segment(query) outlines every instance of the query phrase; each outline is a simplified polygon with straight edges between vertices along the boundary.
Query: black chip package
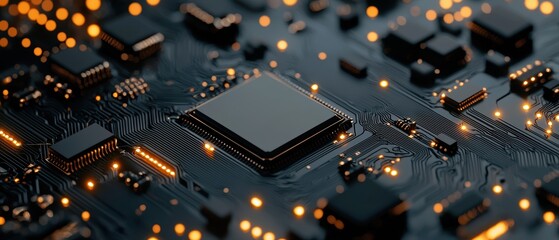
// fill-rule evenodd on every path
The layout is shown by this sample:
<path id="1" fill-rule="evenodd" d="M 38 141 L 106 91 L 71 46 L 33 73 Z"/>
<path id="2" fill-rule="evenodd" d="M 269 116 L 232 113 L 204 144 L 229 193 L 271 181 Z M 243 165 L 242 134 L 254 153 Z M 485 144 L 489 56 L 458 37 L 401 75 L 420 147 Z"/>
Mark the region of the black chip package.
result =
<path id="1" fill-rule="evenodd" d="M 74 85 L 78 86 L 81 89 L 93 86 L 100 82 L 111 78 L 111 73 L 110 64 L 97 54 L 95 52 L 88 50 L 83 51 L 77 48 L 72 48 L 68 49 L 64 49 L 50 57 L 51 65 L 52 69 L 55 73 L 68 80 Z"/>
<path id="2" fill-rule="evenodd" d="M 471 31 L 471 40 L 473 45 L 483 50 L 488 50 L 492 49 L 512 58 L 521 58 L 532 52 L 533 45 L 531 34 L 533 30 L 533 25 L 527 19 L 505 6 L 496 5 L 492 9 L 490 13 L 482 13 L 476 16 L 470 24 L 468 25 Z"/>
<path id="3" fill-rule="evenodd" d="M 101 38 L 104 43 L 116 50 L 122 60 L 127 61 L 137 62 L 149 57 L 160 50 L 165 37 L 161 32 L 157 31 L 157 27 L 152 22 L 146 18 L 141 16 L 132 16 L 127 14 L 111 20 L 102 25 L 102 29 Z"/>
<path id="4" fill-rule="evenodd" d="M 406 228 L 406 204 L 400 199 L 396 193 L 373 181 L 369 180 L 362 182 L 357 182 L 349 186 L 347 190 L 340 194 L 328 199 L 327 205 L 323 211 L 326 217 L 322 218 L 323 224 L 328 226 L 330 239 L 399 239 Z M 339 228 L 338 220 L 343 224 L 343 228 Z M 363 238 L 372 233 L 374 237 Z"/>
<path id="5" fill-rule="evenodd" d="M 180 122 L 209 140 L 238 155 L 245 162 L 263 174 L 274 172 L 327 143 L 331 142 L 341 133 L 351 128 L 352 124 L 348 117 L 330 108 L 284 82 L 275 75 L 269 72 L 264 72 L 253 77 L 242 84 L 202 104 L 193 110 L 189 111 L 180 118 Z"/>
<path id="6" fill-rule="evenodd" d="M 107 155 L 116 149 L 117 140 L 113 134 L 98 124 L 93 124 L 88 127 L 56 143 L 49 148 L 49 162 L 67 174 L 70 174 L 82 168 Z"/>

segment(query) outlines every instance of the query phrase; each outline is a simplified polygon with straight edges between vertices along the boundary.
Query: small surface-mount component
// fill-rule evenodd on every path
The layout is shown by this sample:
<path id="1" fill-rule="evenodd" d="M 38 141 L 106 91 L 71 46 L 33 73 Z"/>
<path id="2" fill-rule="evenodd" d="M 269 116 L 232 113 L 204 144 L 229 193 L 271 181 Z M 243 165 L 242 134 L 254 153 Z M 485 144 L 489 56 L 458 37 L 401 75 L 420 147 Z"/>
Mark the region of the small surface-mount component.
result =
<path id="1" fill-rule="evenodd" d="M 29 81 L 30 77 L 30 68 L 26 65 L 19 65 L 19 64 L 0 72 L 0 92 L 5 91 L 3 90 L 10 91 L 17 91 L 22 89 L 28 86 Z"/>
<path id="2" fill-rule="evenodd" d="M 375 182 L 370 180 L 366 180 L 363 182 L 356 182 L 351 185 L 341 194 L 335 196 L 328 200 L 327 206 L 323 209 L 324 215 L 322 219 L 323 225 L 327 230 L 327 234 L 333 239 L 340 239 L 341 235 L 345 239 L 359 239 L 364 236 L 375 236 L 371 239 L 398 239 L 405 230 L 407 226 L 406 221 L 406 216 L 407 206 L 396 194 Z M 345 226 L 340 229 L 340 225 Z"/>
<path id="3" fill-rule="evenodd" d="M 470 22 L 468 26 L 471 32 L 471 41 L 473 45 L 484 51 L 493 50 L 500 52 L 514 59 L 520 59 L 532 52 L 533 44 L 531 34 L 534 26 L 526 19 L 522 16 L 506 7 L 501 5 L 495 5 L 489 13 L 481 13 L 474 18 L 472 22 Z"/>
<path id="4" fill-rule="evenodd" d="M 330 5 L 330 0 L 308 0 L 307 7 L 310 13 L 319 13 L 323 11 L 329 7 Z"/>
<path id="5" fill-rule="evenodd" d="M 544 98 L 549 101 L 557 101 L 559 98 L 559 81 L 554 79 L 544 84 L 543 89 L 544 94 L 543 95 Z"/>
<path id="6" fill-rule="evenodd" d="M 12 105 L 16 106 L 23 107 L 29 104 L 38 102 L 43 95 L 41 91 L 37 90 L 35 87 L 31 86 L 20 91 L 13 93 L 12 98 L 13 98 Z"/>
<path id="7" fill-rule="evenodd" d="M 442 226 L 447 230 L 452 232 L 456 232 L 460 227 L 468 224 L 475 219 L 488 210 L 490 205 L 490 200 L 485 200 L 476 192 L 471 191 L 464 194 L 457 200 L 444 209 L 439 218 Z"/>
<path id="8" fill-rule="evenodd" d="M 46 75 L 43 80 L 43 82 L 44 86 L 50 90 L 53 94 L 63 99 L 69 99 L 73 97 L 74 95 L 74 91 L 70 87 L 68 83 L 64 82 L 60 82 L 57 77 L 54 77 L 50 75 Z"/>
<path id="9" fill-rule="evenodd" d="M 359 16 L 357 12 L 350 6 L 352 5 L 344 4 L 346 5 L 339 6 L 337 10 L 338 19 L 339 21 L 339 25 L 342 30 L 348 30 L 353 28 L 359 25 Z"/>
<path id="10" fill-rule="evenodd" d="M 456 38 L 448 34 L 439 34 L 426 42 L 424 51 L 423 55 L 423 59 L 431 64 L 436 68 L 440 70 L 442 74 L 448 74 L 453 72 L 461 68 L 468 62 L 467 58 L 467 54 L 463 46 L 458 41 Z"/>
<path id="11" fill-rule="evenodd" d="M 357 179 L 359 175 L 364 174 L 365 174 L 366 170 L 364 165 L 354 161 L 349 161 L 341 160 L 338 166 L 338 170 L 340 174 L 344 179 L 347 182 L 351 182 Z"/>
<path id="12" fill-rule="evenodd" d="M 399 27 L 395 30 L 391 31 L 382 41 L 384 54 L 398 61 L 405 63 L 410 63 L 418 59 L 421 50 L 420 46 L 434 36 L 434 31 L 431 29 L 417 23 L 409 21 L 404 25 Z"/>
<path id="13" fill-rule="evenodd" d="M 116 88 L 112 94 L 113 98 L 117 99 L 124 102 L 131 100 L 133 100 L 149 91 L 149 87 L 147 83 L 143 78 L 131 77 L 118 84 L 114 86 Z"/>
<path id="14" fill-rule="evenodd" d="M 331 142 L 351 127 L 351 120 L 335 110 L 324 105 L 279 79 L 279 77 L 269 72 L 264 72 L 223 93 L 181 116 L 180 122 L 210 140 L 214 139 L 216 144 L 237 154 L 242 160 L 262 173 L 274 172 L 327 143 Z M 289 115 L 290 121 L 283 120 Z"/>
<path id="15" fill-rule="evenodd" d="M 146 191 L 149 187 L 153 178 L 150 175 L 145 172 L 140 172 L 136 173 L 129 171 L 119 172 L 118 177 L 121 182 L 125 183 L 128 188 L 137 193 L 142 193 Z"/>
<path id="16" fill-rule="evenodd" d="M 250 61 L 254 61 L 258 60 L 263 59 L 268 49 L 268 48 L 264 42 L 254 39 L 247 41 L 245 48 L 244 49 L 244 53 L 245 59 L 249 60 Z"/>
<path id="17" fill-rule="evenodd" d="M 485 57 L 485 73 L 486 73 L 494 77 L 499 77 L 506 76 L 509 72 L 510 58 L 505 56 L 498 52 L 490 51 Z"/>
<path id="18" fill-rule="evenodd" d="M 430 146 L 446 154 L 450 154 L 451 155 L 455 154 L 458 150 L 458 145 L 455 139 L 454 139 L 447 135 L 443 133 L 440 133 L 433 139 Z"/>
<path id="19" fill-rule="evenodd" d="M 487 94 L 487 90 L 482 84 L 487 81 L 487 79 L 492 77 L 485 74 L 480 73 L 471 78 L 471 79 L 462 86 L 457 89 L 441 94 L 440 100 L 444 107 L 452 111 L 457 112 L 461 112 L 465 110 L 471 106 L 481 101 L 485 98 Z"/>
<path id="20" fill-rule="evenodd" d="M 341 69 L 357 78 L 363 78 L 367 77 L 367 61 L 361 57 L 360 57 L 355 54 L 345 54 L 347 55 L 340 57 L 339 62 Z"/>
<path id="21" fill-rule="evenodd" d="M 511 92 L 512 91 L 519 94 L 528 94 L 541 88 L 545 83 L 551 79 L 553 74 L 553 70 L 549 67 L 545 66 L 541 61 L 537 60 L 533 64 L 529 64 L 522 68 L 514 72 L 509 75 Z"/>
<path id="22" fill-rule="evenodd" d="M 440 30 L 447 33 L 451 34 L 455 36 L 459 36 L 462 32 L 464 26 L 463 22 L 455 21 L 450 22 L 446 19 L 453 19 L 453 13 L 451 12 L 443 12 L 438 14 L 437 21 Z"/>
<path id="23" fill-rule="evenodd" d="M 69 175 L 105 156 L 116 150 L 117 144 L 117 140 L 113 134 L 97 124 L 92 124 L 86 128 L 56 143 L 49 148 L 49 157 L 48 162 L 52 164 L 65 173 Z"/>
<path id="24" fill-rule="evenodd" d="M 208 229 L 217 235 L 222 236 L 226 234 L 228 230 L 232 217 L 232 211 L 230 207 L 224 202 L 220 200 L 213 197 L 210 197 L 208 201 L 200 207 L 200 212 L 207 220 L 207 225 Z"/>
<path id="25" fill-rule="evenodd" d="M 538 199 L 541 206 L 546 209 L 551 209 L 555 210 L 559 209 L 559 178 L 556 177 L 552 179 L 541 184 L 541 186 L 536 189 L 536 195 Z"/>
<path id="26" fill-rule="evenodd" d="M 410 118 L 406 118 L 404 119 L 399 119 L 394 122 L 394 125 L 398 128 L 410 135 L 415 134 L 416 130 L 416 122 L 414 121 Z"/>
<path id="27" fill-rule="evenodd" d="M 435 67 L 428 63 L 424 62 L 423 63 L 422 59 L 411 64 L 410 69 L 410 81 L 415 84 L 421 86 L 431 86 L 434 84 L 438 74 L 439 70 L 435 69 Z"/>
<path id="28" fill-rule="evenodd" d="M 202 39 L 220 44 L 229 44 L 235 41 L 239 33 L 239 25 L 242 20 L 242 16 L 238 13 L 234 12 L 230 12 L 231 8 L 227 7 L 229 3 L 227 2 L 212 0 L 201 0 L 182 4 L 179 9 L 183 14 L 187 14 L 185 20 L 190 29 Z"/>
<path id="29" fill-rule="evenodd" d="M 165 37 L 161 32 L 158 32 L 156 26 L 146 18 L 141 16 L 132 16 L 127 14 L 111 20 L 102 25 L 102 31 L 100 37 L 104 43 L 114 49 L 122 60 L 126 61 L 137 62 L 147 58 L 160 50 Z"/>
<path id="30" fill-rule="evenodd" d="M 95 85 L 98 83 L 111 78 L 111 71 L 110 64 L 97 54 L 90 50 L 81 51 L 79 48 L 71 48 L 69 49 L 64 49 L 50 57 L 52 70 L 58 75 L 68 80 L 71 84 L 75 85 L 81 89 L 87 88 Z"/>

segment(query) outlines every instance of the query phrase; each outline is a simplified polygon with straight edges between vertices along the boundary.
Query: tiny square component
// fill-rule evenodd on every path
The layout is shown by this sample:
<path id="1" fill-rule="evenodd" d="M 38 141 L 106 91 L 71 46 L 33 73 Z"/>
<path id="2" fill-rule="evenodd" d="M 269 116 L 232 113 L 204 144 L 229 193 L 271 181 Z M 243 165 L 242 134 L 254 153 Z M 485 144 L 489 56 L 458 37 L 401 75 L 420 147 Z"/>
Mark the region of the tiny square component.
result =
<path id="1" fill-rule="evenodd" d="M 551 209 L 555 210 L 559 209 L 559 178 L 555 178 L 547 182 L 544 182 L 541 186 L 536 189 L 536 197 L 537 195 L 539 201 L 543 208 L 547 209 Z"/>
<path id="2" fill-rule="evenodd" d="M 388 56 L 404 63 L 409 63 L 418 59 L 421 48 L 420 49 L 421 44 L 432 38 L 434 34 L 433 30 L 417 23 L 409 21 L 404 25 L 399 27 L 395 30 L 390 32 L 382 41 L 384 53 Z"/>
<path id="3" fill-rule="evenodd" d="M 441 71 L 441 72 L 446 74 L 458 69 L 466 64 L 467 62 L 466 58 L 467 56 L 466 52 L 463 47 L 456 38 L 448 34 L 439 34 L 425 43 L 426 46 L 424 54 L 424 60 L 430 63 Z"/>
<path id="4" fill-rule="evenodd" d="M 137 62 L 147 58 L 160 50 L 165 37 L 162 33 L 157 31 L 157 27 L 152 22 L 146 18 L 141 16 L 132 16 L 127 14 L 114 19 L 113 19 L 102 25 L 101 40 L 106 44 L 116 50 L 122 60 L 127 61 Z"/>
<path id="5" fill-rule="evenodd" d="M 274 172 L 321 146 L 334 140 L 338 135 L 351 127 L 351 120 L 343 114 L 330 108 L 284 82 L 275 75 L 269 72 L 259 74 L 230 90 L 223 93 L 181 116 L 180 122 L 209 140 L 215 139 L 215 143 L 232 152 L 261 173 L 269 173 Z"/>
<path id="6" fill-rule="evenodd" d="M 66 79 L 72 84 L 77 86 L 81 89 L 93 86 L 100 82 L 112 78 L 110 64 L 97 54 L 95 52 L 88 50 L 82 51 L 77 48 L 71 48 L 69 49 L 64 49 L 50 57 L 52 70 L 57 74 Z"/>
<path id="7" fill-rule="evenodd" d="M 117 146 L 117 140 L 112 133 L 108 131 L 104 128 L 97 124 L 93 124 L 88 127 L 56 143 L 49 148 L 49 157 L 48 162 L 52 164 L 65 173 L 69 175 L 105 156 L 114 151 Z"/>
<path id="8" fill-rule="evenodd" d="M 333 222 L 326 217 L 322 218 L 323 223 L 329 231 L 327 239 L 362 239 L 363 236 L 368 236 L 363 239 L 399 239 L 401 235 L 406 227 L 406 214 L 407 208 L 405 204 L 394 192 L 375 182 L 370 180 L 362 182 L 356 182 L 349 186 L 344 192 L 329 199 L 326 206 L 323 211 L 325 216 L 331 216 L 335 217 Z M 336 220 L 340 221 L 344 224 L 345 228 L 339 228 Z"/>
<path id="9" fill-rule="evenodd" d="M 355 54 L 347 54 L 339 59 L 339 62 L 341 69 L 357 78 L 363 78 L 367 77 L 367 64 L 366 60 L 360 57 Z"/>
<path id="10" fill-rule="evenodd" d="M 421 86 L 430 86 L 434 84 L 438 74 L 434 66 L 426 62 L 420 61 L 411 64 L 410 69 L 410 78 L 411 82 Z"/>
<path id="11" fill-rule="evenodd" d="M 461 112 L 471 106 L 482 100 L 486 98 L 487 91 L 483 84 L 484 81 L 491 77 L 485 74 L 481 73 L 471 78 L 469 81 L 459 88 L 447 93 L 441 94 L 441 102 L 445 108 L 457 112 Z"/>
<path id="12" fill-rule="evenodd" d="M 533 29 L 533 25 L 525 18 L 517 13 L 504 6 L 498 5 L 492 7 L 491 13 L 479 13 L 468 26 L 471 32 L 471 43 L 482 50 L 486 51 L 492 49 L 512 58 L 521 58 L 532 52 L 532 42 L 531 33 Z"/>
<path id="13" fill-rule="evenodd" d="M 485 73 L 486 73 L 493 76 L 493 77 L 497 77 L 506 76 L 509 72 L 509 66 L 510 58 L 503 55 L 497 52 L 491 51 L 486 55 L 485 60 Z"/>
<path id="14" fill-rule="evenodd" d="M 544 92 L 543 96 L 546 100 L 551 101 L 557 101 L 559 98 L 559 81 L 553 79 L 545 84 L 543 88 Z"/>
<path id="15" fill-rule="evenodd" d="M 474 192 L 467 192 L 462 197 L 451 204 L 446 208 L 444 210 L 440 216 L 440 221 L 442 226 L 449 231 L 454 232 L 462 225 L 466 225 L 483 213 L 487 211 L 489 207 L 489 201 L 485 201 L 478 193 Z"/>
<path id="16" fill-rule="evenodd" d="M 437 135 L 433 141 L 431 142 L 431 146 L 436 149 L 444 153 L 452 155 L 456 153 L 458 149 L 458 146 L 456 140 L 447 135 L 443 133 Z"/>

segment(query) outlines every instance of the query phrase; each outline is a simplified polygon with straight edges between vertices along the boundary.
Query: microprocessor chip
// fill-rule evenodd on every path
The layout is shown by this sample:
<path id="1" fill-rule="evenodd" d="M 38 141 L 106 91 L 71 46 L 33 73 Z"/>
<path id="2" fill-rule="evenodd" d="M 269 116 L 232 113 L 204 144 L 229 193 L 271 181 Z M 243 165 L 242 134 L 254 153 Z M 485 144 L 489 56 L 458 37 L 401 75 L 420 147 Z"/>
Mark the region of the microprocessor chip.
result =
<path id="1" fill-rule="evenodd" d="M 322 219 L 329 230 L 329 239 L 349 239 L 348 236 L 352 236 L 351 239 L 361 239 L 368 234 L 372 234 L 376 237 L 370 237 L 370 239 L 399 239 L 398 234 L 402 234 L 406 226 L 406 207 L 404 202 L 395 193 L 371 180 L 367 180 L 363 182 L 357 182 L 349 186 L 347 190 L 342 193 L 328 200 L 328 204 L 324 209 L 324 216 L 329 216 L 333 216 L 334 221 L 329 220 L 330 217 L 325 217 Z M 336 227 L 337 221 L 341 221 L 344 228 Z"/>
<path id="2" fill-rule="evenodd" d="M 112 76 L 111 73 L 110 64 L 97 54 L 95 52 L 88 50 L 83 51 L 78 48 L 63 49 L 58 53 L 53 55 L 50 57 L 52 70 L 59 75 L 72 83 L 82 89 L 92 86 L 100 82 L 108 79 Z"/>
<path id="3" fill-rule="evenodd" d="M 324 144 L 330 142 L 343 132 L 351 127 L 351 120 L 300 91 L 283 82 L 275 75 L 269 72 L 265 72 L 253 77 L 242 84 L 208 101 L 182 116 L 180 120 L 184 124 L 210 140 L 215 138 L 218 145 L 224 145 L 224 149 L 230 149 L 236 153 L 240 153 L 239 157 L 262 173 L 274 172 Z"/>
<path id="4" fill-rule="evenodd" d="M 461 112 L 469 107 L 482 100 L 486 98 L 487 91 L 483 84 L 484 81 L 491 77 L 485 74 L 481 73 L 471 78 L 468 82 L 459 88 L 450 92 L 441 95 L 441 101 L 444 107 L 456 112 Z"/>
<path id="5" fill-rule="evenodd" d="M 533 25 L 525 18 L 517 13 L 504 6 L 497 5 L 492 7 L 491 13 L 481 13 L 475 17 L 469 25 L 471 32 L 471 40 L 473 45 L 483 50 L 488 50 L 492 49 L 514 58 L 520 58 L 532 52 L 532 42 L 531 33 L 533 29 Z"/>
<path id="6" fill-rule="evenodd" d="M 136 62 L 144 59 L 152 55 L 161 49 L 161 45 L 165 38 L 161 32 L 158 32 L 156 26 L 146 18 L 141 16 L 132 16 L 127 14 L 112 20 L 102 25 L 102 29 L 101 38 L 105 44 L 109 45 L 118 52 L 121 59 L 127 61 L 131 61 Z"/>
<path id="7" fill-rule="evenodd" d="M 93 124 L 88 127 L 56 143 L 49 148 L 49 162 L 64 172 L 68 175 L 82 168 L 107 155 L 116 149 L 117 140 L 112 133 L 108 131 L 104 128 L 97 124 Z"/>

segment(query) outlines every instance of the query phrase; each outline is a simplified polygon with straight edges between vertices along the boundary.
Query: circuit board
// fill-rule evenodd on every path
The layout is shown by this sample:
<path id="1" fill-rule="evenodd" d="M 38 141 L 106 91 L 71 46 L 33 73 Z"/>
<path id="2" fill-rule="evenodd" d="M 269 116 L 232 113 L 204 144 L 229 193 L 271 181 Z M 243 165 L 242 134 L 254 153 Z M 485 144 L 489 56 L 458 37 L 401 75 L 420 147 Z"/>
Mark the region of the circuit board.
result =
<path id="1" fill-rule="evenodd" d="M 559 239 L 559 102 L 559 17 L 557 0 L 133 0 L 78 0 L 0 0 L 0 239 L 290 239 Z"/>

